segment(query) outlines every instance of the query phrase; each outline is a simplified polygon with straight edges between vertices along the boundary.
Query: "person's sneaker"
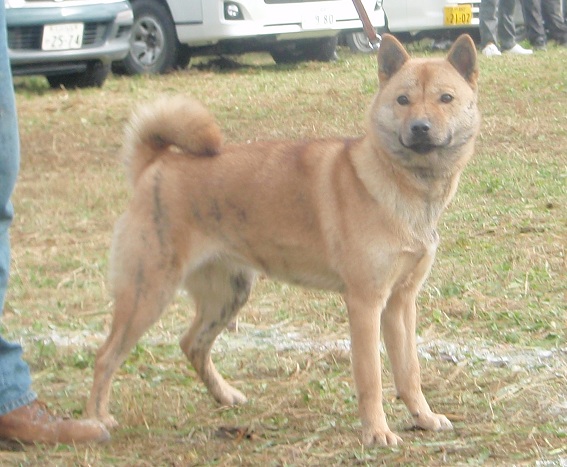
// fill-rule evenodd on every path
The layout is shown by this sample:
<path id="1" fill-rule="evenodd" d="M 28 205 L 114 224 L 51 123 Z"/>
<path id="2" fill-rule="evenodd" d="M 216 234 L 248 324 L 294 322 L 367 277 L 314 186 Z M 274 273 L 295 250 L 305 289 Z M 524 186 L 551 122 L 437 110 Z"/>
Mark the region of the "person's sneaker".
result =
<path id="1" fill-rule="evenodd" d="M 102 423 L 96 420 L 76 420 L 57 416 L 51 413 L 43 403 L 34 401 L 29 404 L 14 410 L 0 417 L 0 439 L 15 440 L 24 443 L 69 444 L 95 442 L 104 442 L 110 440 L 110 434 Z"/>
<path id="2" fill-rule="evenodd" d="M 501 55 L 501 53 L 497 46 L 493 43 L 489 43 L 489 44 L 485 46 L 482 50 L 482 54 L 488 57 L 499 56 Z"/>
<path id="3" fill-rule="evenodd" d="M 506 53 L 514 54 L 519 55 L 528 55 L 533 53 L 533 50 L 524 48 L 520 45 L 516 43 L 513 47 L 504 51 Z"/>

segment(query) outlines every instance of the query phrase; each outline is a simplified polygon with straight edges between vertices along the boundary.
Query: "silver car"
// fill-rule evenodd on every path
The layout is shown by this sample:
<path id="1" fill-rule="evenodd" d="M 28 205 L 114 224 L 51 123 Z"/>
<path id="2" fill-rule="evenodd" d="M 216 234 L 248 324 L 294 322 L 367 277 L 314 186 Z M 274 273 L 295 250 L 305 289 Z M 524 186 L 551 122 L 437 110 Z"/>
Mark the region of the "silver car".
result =
<path id="1" fill-rule="evenodd" d="M 104 83 L 113 61 L 121 60 L 128 54 L 130 37 L 133 21 L 133 14 L 129 0 L 5 0 L 9 54 L 13 75 L 45 75 L 51 87 L 100 87 Z"/>

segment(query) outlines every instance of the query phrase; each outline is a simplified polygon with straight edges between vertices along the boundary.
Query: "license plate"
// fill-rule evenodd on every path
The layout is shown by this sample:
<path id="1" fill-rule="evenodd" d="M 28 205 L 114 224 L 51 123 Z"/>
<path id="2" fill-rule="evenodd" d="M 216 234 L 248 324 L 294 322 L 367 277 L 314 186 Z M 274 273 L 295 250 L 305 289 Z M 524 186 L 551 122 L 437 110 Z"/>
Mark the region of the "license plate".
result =
<path id="1" fill-rule="evenodd" d="M 42 50 L 60 50 L 79 49 L 82 45 L 84 25 L 83 23 L 68 23 L 66 24 L 59 24 L 45 25 L 43 31 L 42 46 Z"/>
<path id="2" fill-rule="evenodd" d="M 453 26 L 458 25 L 465 25 L 472 24 L 473 15 L 472 14 L 472 4 L 460 4 L 462 5 L 448 6 L 444 7 L 444 24 Z"/>
<path id="3" fill-rule="evenodd" d="M 302 18 L 302 28 L 307 30 L 314 29 L 323 29 L 332 28 L 334 25 L 336 20 L 335 15 L 332 10 L 325 9 L 321 9 L 310 13 L 312 14 L 307 15 Z"/>

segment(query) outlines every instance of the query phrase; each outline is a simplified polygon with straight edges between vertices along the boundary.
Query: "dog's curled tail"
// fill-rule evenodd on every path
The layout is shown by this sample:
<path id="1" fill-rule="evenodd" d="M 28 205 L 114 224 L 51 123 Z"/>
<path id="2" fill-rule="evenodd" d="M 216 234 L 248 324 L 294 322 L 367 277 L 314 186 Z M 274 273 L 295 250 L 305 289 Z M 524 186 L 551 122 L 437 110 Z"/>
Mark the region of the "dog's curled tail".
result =
<path id="1" fill-rule="evenodd" d="M 153 103 L 139 108 L 133 115 L 126 129 L 125 140 L 123 155 L 131 180 L 134 185 L 146 168 L 150 165 L 170 148 L 184 154 L 196 156 L 213 156 L 220 152 L 222 140 L 221 131 L 213 116 L 197 99 L 182 96 L 160 98 Z"/>

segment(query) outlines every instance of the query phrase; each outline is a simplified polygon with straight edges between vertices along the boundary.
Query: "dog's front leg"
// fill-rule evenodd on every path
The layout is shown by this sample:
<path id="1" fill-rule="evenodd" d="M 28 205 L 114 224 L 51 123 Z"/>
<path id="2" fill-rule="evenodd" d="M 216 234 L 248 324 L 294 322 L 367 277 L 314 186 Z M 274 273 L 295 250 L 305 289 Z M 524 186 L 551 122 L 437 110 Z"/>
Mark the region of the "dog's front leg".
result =
<path id="1" fill-rule="evenodd" d="M 371 445 L 396 446 L 402 439 L 390 430 L 387 424 L 382 402 L 381 365 L 380 358 L 380 315 L 385 303 L 384 299 L 370 299 L 360 296 L 349 294 L 346 298 L 350 324 L 353 370 L 359 405 L 359 413 L 362 423 L 362 440 L 365 445 Z"/>
<path id="2" fill-rule="evenodd" d="M 412 415 L 417 426 L 423 429 L 436 431 L 452 429 L 452 424 L 444 415 L 434 413 L 426 400 L 421 388 L 420 370 L 417 352 L 416 339 L 416 310 L 415 299 L 418 291 L 404 288 L 395 292 L 390 298 L 382 316 L 383 335 L 387 350 L 392 366 L 393 373 L 398 395 L 403 401 Z"/>

